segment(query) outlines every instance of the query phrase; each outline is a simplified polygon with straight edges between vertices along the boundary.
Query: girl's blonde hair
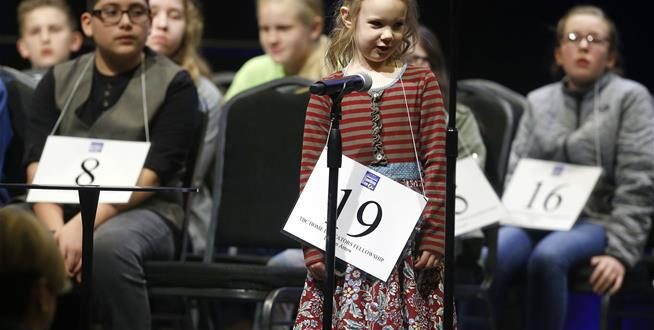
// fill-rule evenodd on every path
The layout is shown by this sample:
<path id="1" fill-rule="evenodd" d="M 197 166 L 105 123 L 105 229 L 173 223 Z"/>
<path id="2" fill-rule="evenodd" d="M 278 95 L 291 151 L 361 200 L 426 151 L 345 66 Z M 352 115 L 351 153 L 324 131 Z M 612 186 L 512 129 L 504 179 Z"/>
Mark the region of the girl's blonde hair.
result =
<path id="1" fill-rule="evenodd" d="M 181 66 L 189 72 L 193 80 L 197 80 L 201 75 L 211 79 L 211 70 L 205 59 L 199 54 L 198 50 L 202 40 L 202 35 L 204 27 L 203 18 L 200 9 L 199 3 L 195 0 L 182 0 L 184 5 L 185 25 L 184 35 L 180 46 L 171 57 L 174 62 Z"/>
<path id="2" fill-rule="evenodd" d="M 354 33 L 358 23 L 358 18 L 363 0 L 340 0 L 334 5 L 333 24 L 333 28 L 330 34 L 331 40 L 331 44 L 326 55 L 327 64 L 334 70 L 340 70 L 347 66 L 354 56 L 356 48 L 354 41 Z M 405 20 L 405 29 L 400 46 L 390 59 L 395 60 L 400 59 L 412 46 L 415 42 L 418 26 L 418 15 L 417 6 L 415 0 L 397 0 L 405 3 L 407 8 Z M 349 15 L 353 24 L 352 28 L 348 29 L 345 25 L 343 19 L 340 14 L 340 7 L 347 7 L 349 10 Z"/>
<path id="3" fill-rule="evenodd" d="M 314 23 L 316 17 L 324 18 L 324 4 L 323 0 L 257 0 L 257 11 L 259 11 L 261 7 L 264 3 L 273 2 L 288 2 L 292 5 L 299 10 L 299 18 L 302 23 L 306 26 L 311 27 Z"/>

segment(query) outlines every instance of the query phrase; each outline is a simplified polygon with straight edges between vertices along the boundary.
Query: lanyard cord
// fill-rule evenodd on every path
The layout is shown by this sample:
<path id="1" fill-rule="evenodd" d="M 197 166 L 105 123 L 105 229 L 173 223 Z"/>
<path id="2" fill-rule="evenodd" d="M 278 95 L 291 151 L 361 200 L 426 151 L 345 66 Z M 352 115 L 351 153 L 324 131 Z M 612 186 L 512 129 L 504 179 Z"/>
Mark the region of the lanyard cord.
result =
<path id="1" fill-rule="evenodd" d="M 602 167 L 601 152 L 601 148 L 600 131 L 599 133 L 600 127 L 600 121 L 598 107 L 598 100 L 599 98 L 598 93 L 599 91 L 598 82 L 595 82 L 594 87 L 593 110 L 594 114 L 595 126 L 595 138 L 596 156 L 596 160 L 597 166 Z"/>
<path id="2" fill-rule="evenodd" d="M 82 80 L 83 76 L 88 70 L 95 57 L 91 56 L 85 65 L 82 71 L 75 82 L 72 90 L 66 101 L 62 110 L 52 130 L 49 135 L 53 135 L 59 127 L 64 117 L 70 106 L 70 104 L 74 95 L 77 91 Z M 145 61 L 143 60 L 141 64 L 141 76 L 140 78 L 141 82 L 142 100 L 144 120 L 144 125 L 146 142 L 150 142 L 149 130 L 148 115 L 147 105 L 146 88 L 146 84 Z"/>
<path id="3" fill-rule="evenodd" d="M 144 125 L 146 142 L 150 142 L 149 126 L 148 119 L 148 110 L 146 92 L 146 78 L 145 65 L 145 61 L 143 58 L 141 68 L 141 80 L 142 102 L 143 107 Z"/>
<path id="4" fill-rule="evenodd" d="M 85 74 L 94 58 L 94 56 L 90 56 L 81 73 L 77 79 L 70 94 L 67 99 L 61 112 L 52 130 L 49 135 L 54 135 L 60 124 L 72 101 L 72 99 L 80 84 L 83 76 Z"/>
<path id="5" fill-rule="evenodd" d="M 411 134 L 411 140 L 413 145 L 415 157 L 416 159 L 416 163 L 418 167 L 418 173 L 419 173 L 422 190 L 423 197 L 427 198 L 425 188 L 423 173 L 422 167 L 419 158 L 417 148 L 415 141 L 415 137 L 414 132 L 412 125 L 411 120 L 405 88 L 403 82 L 403 80 L 400 76 L 400 83 L 402 88 L 407 116 L 408 121 Z"/>

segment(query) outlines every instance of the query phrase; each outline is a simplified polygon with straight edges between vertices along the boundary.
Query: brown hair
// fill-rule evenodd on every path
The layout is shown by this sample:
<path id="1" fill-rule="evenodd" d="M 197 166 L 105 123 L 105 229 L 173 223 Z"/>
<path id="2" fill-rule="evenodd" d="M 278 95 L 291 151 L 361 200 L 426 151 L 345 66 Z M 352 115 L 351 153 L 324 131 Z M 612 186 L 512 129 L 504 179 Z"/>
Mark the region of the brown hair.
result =
<path id="1" fill-rule="evenodd" d="M 334 5 L 333 24 L 333 28 L 330 34 L 331 40 L 331 44 L 326 55 L 327 64 L 334 70 L 339 70 L 347 66 L 355 54 L 354 33 L 358 23 L 358 18 L 363 0 L 340 0 Z M 418 15 L 417 6 L 415 0 L 398 0 L 404 2 L 407 7 L 405 22 L 405 30 L 399 50 L 390 58 L 394 60 L 401 58 L 412 46 L 415 42 L 418 25 Z M 345 27 L 343 20 L 340 14 L 340 7 L 348 7 L 350 16 L 353 23 L 353 28 L 349 29 Z"/>
<path id="2" fill-rule="evenodd" d="M 30 289 L 42 278 L 46 280 L 47 285 L 53 294 L 59 294 L 67 290 L 70 285 L 64 266 L 64 261 L 54 240 L 41 223 L 33 215 L 18 209 L 2 208 L 0 212 L 0 290 L 2 294 L 0 300 L 0 319 L 7 318 L 12 318 L 20 320 L 24 317 L 28 307 Z"/>
<path id="3" fill-rule="evenodd" d="M 299 10 L 299 19 L 307 26 L 313 26 L 315 16 L 322 17 L 324 16 L 324 4 L 323 0 L 257 0 L 257 12 L 261 6 L 264 2 L 281 1 L 287 1 L 292 2 L 295 7 Z"/>
<path id="4" fill-rule="evenodd" d="M 179 47 L 171 57 L 174 62 L 181 66 L 189 72 L 193 80 L 197 80 L 201 75 L 211 79 L 211 70 L 205 59 L 201 56 L 198 50 L 202 40 L 202 35 L 204 27 L 204 19 L 201 13 L 201 9 L 199 3 L 195 0 L 182 0 L 184 4 L 185 30 L 181 45 Z"/>
<path id="5" fill-rule="evenodd" d="M 611 70 L 616 73 L 621 74 L 623 73 L 622 66 L 622 57 L 619 50 L 621 45 L 617 29 L 615 24 L 606 14 L 601 8 L 589 5 L 581 5 L 570 8 L 559 20 L 556 27 L 555 42 L 556 47 L 561 47 L 561 41 L 564 37 L 565 30 L 565 26 L 569 18 L 575 15 L 591 15 L 603 20 L 607 24 L 609 31 L 608 41 L 609 43 L 609 52 L 614 54 L 615 60 L 615 65 Z M 555 63 L 552 69 L 555 74 L 560 73 L 560 69 Z"/>
<path id="6" fill-rule="evenodd" d="M 426 53 L 428 62 L 432 70 L 437 77 L 445 104 L 448 105 L 449 93 L 449 75 L 448 75 L 446 59 L 439 40 L 434 33 L 425 26 L 420 25 L 418 29 L 418 37 L 417 44 L 421 46 Z"/>
<path id="7" fill-rule="evenodd" d="M 87 12 L 91 12 L 94 9 L 95 5 L 101 0 L 87 0 L 86 3 L 86 8 Z M 145 0 L 147 6 L 148 5 L 149 7 L 149 0 Z"/>
<path id="8" fill-rule="evenodd" d="M 19 29 L 19 33 L 22 35 L 25 27 L 26 22 L 25 21 L 28 14 L 32 11 L 38 8 L 43 7 L 53 7 L 61 10 L 66 16 L 69 22 L 70 30 L 76 30 L 78 25 L 77 20 L 73 14 L 71 9 L 69 5 L 63 0 L 22 0 L 17 8 L 17 17 Z"/>

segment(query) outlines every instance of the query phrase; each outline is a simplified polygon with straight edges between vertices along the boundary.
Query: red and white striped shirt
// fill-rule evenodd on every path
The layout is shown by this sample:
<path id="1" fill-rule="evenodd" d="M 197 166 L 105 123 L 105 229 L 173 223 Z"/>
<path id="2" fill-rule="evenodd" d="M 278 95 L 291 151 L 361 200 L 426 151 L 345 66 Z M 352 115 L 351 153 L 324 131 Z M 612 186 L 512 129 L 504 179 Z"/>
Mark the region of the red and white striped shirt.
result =
<path id="1" fill-rule="evenodd" d="M 384 152 L 389 164 L 398 163 L 415 163 L 416 159 L 411 131 L 412 127 L 419 160 L 424 171 L 425 191 L 429 201 L 423 213 L 423 223 L 418 238 L 418 249 L 422 251 L 427 250 L 442 256 L 444 251 L 446 163 L 445 148 L 447 118 L 440 89 L 433 73 L 427 69 L 412 66 L 408 66 L 399 79 L 383 92 L 380 109 L 383 128 L 381 133 Z M 345 96 L 342 101 L 342 112 L 341 129 L 343 148 L 343 154 L 364 165 L 370 165 L 374 160 L 372 137 L 371 96 L 366 92 L 355 92 Z M 307 108 L 305 123 L 302 153 L 300 185 L 303 189 L 325 145 L 329 130 L 332 99 L 327 96 L 312 95 Z M 307 266 L 323 260 L 321 251 L 311 248 L 305 248 L 305 261 Z M 337 72 L 325 79 L 342 78 L 343 72 Z M 411 127 L 408 121 L 410 115 Z"/>

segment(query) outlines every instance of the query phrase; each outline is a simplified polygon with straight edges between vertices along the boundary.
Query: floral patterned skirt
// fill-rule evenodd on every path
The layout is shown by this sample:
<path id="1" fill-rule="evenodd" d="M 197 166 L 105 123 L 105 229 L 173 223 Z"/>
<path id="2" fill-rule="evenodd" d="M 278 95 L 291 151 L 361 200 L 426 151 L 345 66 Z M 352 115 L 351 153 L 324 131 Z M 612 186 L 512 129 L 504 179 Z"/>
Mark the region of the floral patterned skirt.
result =
<path id="1" fill-rule="evenodd" d="M 351 265 L 347 265 L 344 276 L 337 277 L 334 298 L 333 329 L 414 330 L 435 329 L 442 330 L 444 318 L 443 301 L 443 272 L 444 266 L 442 257 L 436 268 L 415 272 L 413 266 L 413 257 L 409 255 L 396 267 L 386 283 L 377 280 Z M 297 316 L 293 330 L 312 329 L 322 330 L 323 295 L 321 282 L 316 281 L 308 274 L 300 302 Z"/>

